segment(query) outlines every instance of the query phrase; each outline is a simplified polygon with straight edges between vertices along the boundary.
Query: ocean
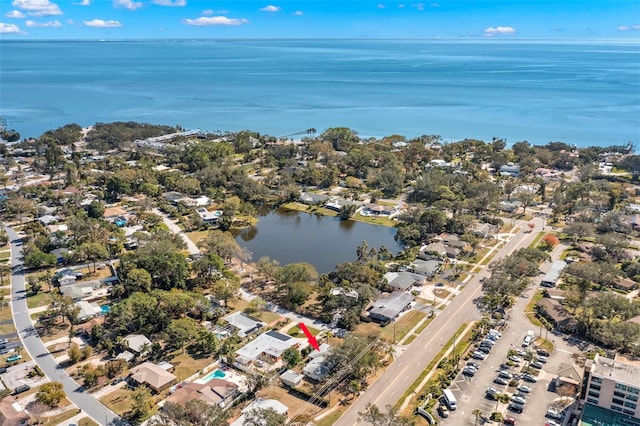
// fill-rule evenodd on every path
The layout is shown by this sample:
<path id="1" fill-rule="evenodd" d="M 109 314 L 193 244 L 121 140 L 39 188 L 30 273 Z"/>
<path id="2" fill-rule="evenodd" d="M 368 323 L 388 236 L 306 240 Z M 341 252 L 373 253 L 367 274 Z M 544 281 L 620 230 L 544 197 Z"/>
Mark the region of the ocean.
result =
<path id="1" fill-rule="evenodd" d="M 0 41 L 0 115 L 24 137 L 36 137 L 46 130 L 74 122 L 86 127 L 97 122 L 134 121 L 183 126 L 212 132 L 248 129 L 275 136 L 297 137 L 308 128 L 350 127 L 365 137 L 439 135 L 445 142 L 467 138 L 490 140 L 493 136 L 507 139 L 508 145 L 524 139 L 537 145 L 557 140 L 580 146 L 621 144 L 640 141 L 640 43 L 405 40 L 167 40 L 145 41 L 10 41 Z"/>

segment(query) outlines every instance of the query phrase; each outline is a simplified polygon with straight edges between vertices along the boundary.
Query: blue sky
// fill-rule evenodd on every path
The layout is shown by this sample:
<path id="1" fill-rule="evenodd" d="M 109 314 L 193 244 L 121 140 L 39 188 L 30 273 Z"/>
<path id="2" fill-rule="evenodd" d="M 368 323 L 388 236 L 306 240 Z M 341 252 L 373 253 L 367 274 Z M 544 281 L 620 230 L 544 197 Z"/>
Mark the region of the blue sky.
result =
<path id="1" fill-rule="evenodd" d="M 493 39 L 524 38 L 567 39 L 623 39 L 640 40 L 640 0 L 405 0 L 388 1 L 380 0 L 224 0 L 220 1 L 202 0 L 0 0 L 0 39 L 75 39 L 232 38 L 450 38 Z"/>

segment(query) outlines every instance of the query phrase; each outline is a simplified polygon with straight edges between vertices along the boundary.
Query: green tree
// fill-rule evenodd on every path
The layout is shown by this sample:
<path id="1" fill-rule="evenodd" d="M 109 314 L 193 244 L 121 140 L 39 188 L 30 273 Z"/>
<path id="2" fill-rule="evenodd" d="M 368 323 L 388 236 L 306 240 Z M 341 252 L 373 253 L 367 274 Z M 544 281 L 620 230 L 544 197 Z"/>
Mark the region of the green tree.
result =
<path id="1" fill-rule="evenodd" d="M 103 218 L 105 209 L 104 205 L 99 201 L 95 200 L 89 204 L 89 205 L 87 209 L 87 213 L 90 218 L 99 219 Z"/>
<path id="2" fill-rule="evenodd" d="M 222 409 L 216 404 L 208 404 L 207 402 L 197 399 L 188 400 L 185 405 L 168 402 L 164 405 L 162 410 L 158 413 L 150 423 L 150 426 L 226 426 L 230 417 L 230 411 Z"/>
<path id="3" fill-rule="evenodd" d="M 282 357 L 283 361 L 284 361 L 288 368 L 292 368 L 299 364 L 302 360 L 302 357 L 300 351 L 294 347 L 290 347 L 283 352 Z"/>
<path id="4" fill-rule="evenodd" d="M 89 262 L 93 264 L 93 272 L 96 273 L 96 265 L 99 260 L 107 259 L 109 257 L 109 253 L 106 247 L 100 243 L 94 242 L 87 242 L 82 244 L 76 249 L 75 256 L 81 261 L 85 261 Z"/>
<path id="5" fill-rule="evenodd" d="M 220 342 L 216 334 L 207 330 L 199 330 L 197 337 L 197 344 L 200 348 L 203 353 L 209 355 L 217 351 L 220 347 Z"/>
<path id="6" fill-rule="evenodd" d="M 52 408 L 56 408 L 59 404 L 66 396 L 65 392 L 64 392 L 62 383 L 53 381 L 55 382 L 49 382 L 41 385 L 35 397 L 36 401 L 47 405 Z"/>
<path id="7" fill-rule="evenodd" d="M 366 407 L 365 412 L 359 412 L 359 421 L 362 421 L 373 426 L 408 426 L 416 424 L 410 419 L 400 415 L 397 409 L 391 406 L 386 407 L 387 411 L 386 413 L 379 409 L 377 405 L 369 403 Z"/>
<path id="8" fill-rule="evenodd" d="M 274 408 L 258 408 L 251 410 L 245 414 L 244 426 L 281 426 L 285 424 L 287 420 L 286 414 L 278 413 Z"/>
<path id="9" fill-rule="evenodd" d="M 182 348 L 183 354 L 186 345 L 187 345 L 197 337 L 198 333 L 198 325 L 196 321 L 189 317 L 185 317 L 171 321 L 166 331 L 170 342 L 174 346 Z"/>
<path id="10" fill-rule="evenodd" d="M 71 364 L 75 364 L 79 362 L 82 358 L 82 352 L 79 346 L 75 343 L 71 343 L 67 352 L 67 354 L 71 363 Z"/>
<path id="11" fill-rule="evenodd" d="M 287 284 L 286 289 L 286 300 L 291 306 L 295 307 L 302 306 L 308 299 L 311 293 L 311 289 L 309 285 L 305 282 L 293 282 Z"/>
<path id="12" fill-rule="evenodd" d="M 130 414 L 131 418 L 137 421 L 143 420 L 149 417 L 152 413 L 153 408 L 154 404 L 149 391 L 146 387 L 140 386 L 132 392 L 130 397 L 132 401 Z"/>

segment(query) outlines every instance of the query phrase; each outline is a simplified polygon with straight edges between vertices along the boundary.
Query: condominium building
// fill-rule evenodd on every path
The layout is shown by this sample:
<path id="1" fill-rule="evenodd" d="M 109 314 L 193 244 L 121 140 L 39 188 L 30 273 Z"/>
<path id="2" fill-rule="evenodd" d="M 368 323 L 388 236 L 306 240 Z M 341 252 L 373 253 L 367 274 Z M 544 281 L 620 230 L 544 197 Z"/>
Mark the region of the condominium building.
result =
<path id="1" fill-rule="evenodd" d="M 610 418 L 619 418 L 620 424 L 640 424 L 640 410 L 639 406 L 640 390 L 640 362 L 635 362 L 619 357 L 612 359 L 596 355 L 595 360 L 586 360 L 583 384 L 580 399 L 586 405 L 583 414 L 598 411 L 592 408 L 598 407 L 601 409 L 610 410 Z"/>

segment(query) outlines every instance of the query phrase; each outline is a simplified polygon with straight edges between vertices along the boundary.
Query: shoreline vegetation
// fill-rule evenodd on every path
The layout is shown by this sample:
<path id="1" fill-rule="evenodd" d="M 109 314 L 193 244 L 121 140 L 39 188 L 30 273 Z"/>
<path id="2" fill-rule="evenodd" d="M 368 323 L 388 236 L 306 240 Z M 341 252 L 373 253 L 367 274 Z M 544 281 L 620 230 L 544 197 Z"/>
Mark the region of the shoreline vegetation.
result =
<path id="1" fill-rule="evenodd" d="M 296 211 L 316 215 L 320 215 L 332 217 L 339 217 L 339 213 L 335 211 L 323 207 L 315 206 L 311 206 L 298 202 L 289 202 L 280 206 L 280 208 L 292 211 Z M 384 217 L 364 216 L 358 213 L 354 214 L 355 215 L 350 216 L 348 220 L 386 227 L 396 227 L 399 222 Z"/>

